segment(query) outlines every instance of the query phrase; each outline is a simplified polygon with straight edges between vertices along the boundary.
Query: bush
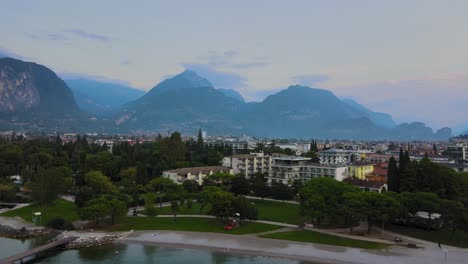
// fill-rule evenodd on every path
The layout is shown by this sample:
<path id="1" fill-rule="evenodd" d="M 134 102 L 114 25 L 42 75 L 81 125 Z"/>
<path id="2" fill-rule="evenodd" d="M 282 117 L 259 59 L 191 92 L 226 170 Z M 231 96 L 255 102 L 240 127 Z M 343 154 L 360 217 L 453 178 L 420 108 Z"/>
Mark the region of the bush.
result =
<path id="1" fill-rule="evenodd" d="M 74 229 L 72 224 L 71 223 L 66 221 L 62 218 L 54 218 L 50 220 L 49 220 L 47 224 L 47 227 L 59 230 L 70 230 Z"/>

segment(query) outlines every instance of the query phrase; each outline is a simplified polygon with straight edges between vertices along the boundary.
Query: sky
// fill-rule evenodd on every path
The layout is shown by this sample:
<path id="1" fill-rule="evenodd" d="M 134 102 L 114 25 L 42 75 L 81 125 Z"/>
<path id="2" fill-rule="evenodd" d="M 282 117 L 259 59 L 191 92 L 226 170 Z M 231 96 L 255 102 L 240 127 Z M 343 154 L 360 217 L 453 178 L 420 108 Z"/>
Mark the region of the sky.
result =
<path id="1" fill-rule="evenodd" d="M 245 0 L 227 1 L 211 0 L 131 1 L 109 0 L 94 1 L 84 0 L 76 1 L 56 0 L 28 1 L 20 0 L 14 1 L 0 0 L 0 54 L 35 62 L 48 66 L 64 78 L 80 77 L 124 83 L 143 90 L 149 90 L 166 77 L 174 75 L 186 69 L 191 69 L 208 79 L 217 87 L 237 90 L 249 101 L 257 101 L 290 85 L 298 84 L 330 90 L 340 97 L 352 98 L 373 110 L 391 114 L 397 122 L 422 121 L 433 127 L 468 127 L 468 0 L 352 0 L 257 1 Z"/>

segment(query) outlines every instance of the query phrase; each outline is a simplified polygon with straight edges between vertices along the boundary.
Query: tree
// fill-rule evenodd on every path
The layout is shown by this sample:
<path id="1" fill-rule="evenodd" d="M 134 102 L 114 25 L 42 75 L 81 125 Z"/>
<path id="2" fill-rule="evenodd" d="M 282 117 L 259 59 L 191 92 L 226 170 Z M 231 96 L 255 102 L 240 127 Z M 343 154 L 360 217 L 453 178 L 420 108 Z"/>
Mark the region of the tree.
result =
<path id="1" fill-rule="evenodd" d="M 106 202 L 110 208 L 109 213 L 111 217 L 111 224 L 114 225 L 115 223 L 115 218 L 118 216 L 122 216 L 126 215 L 127 211 L 127 207 L 126 203 L 117 199 L 113 198 L 109 198 Z"/>
<path id="2" fill-rule="evenodd" d="M 144 194 L 145 207 L 145 211 L 146 215 L 151 216 L 155 216 L 156 214 L 156 209 L 154 205 L 155 203 L 156 198 L 156 194 L 152 192 L 148 192 Z"/>
<path id="3" fill-rule="evenodd" d="M 211 209 L 210 214 L 214 215 L 215 216 L 219 219 L 225 219 L 228 217 L 233 215 L 233 209 L 232 205 L 234 198 L 233 194 L 229 192 L 218 190 L 212 194 L 210 202 L 211 206 Z"/>
<path id="4" fill-rule="evenodd" d="M 262 200 L 266 197 L 267 197 L 271 194 L 271 190 L 267 183 L 265 181 L 261 180 L 256 180 L 253 184 L 252 188 L 255 195 L 262 198 Z"/>
<path id="5" fill-rule="evenodd" d="M 34 179 L 32 185 L 32 193 L 33 199 L 37 201 L 42 204 L 50 204 L 56 199 L 58 195 L 64 192 L 69 189 L 72 185 L 72 174 L 70 169 L 66 167 L 61 167 L 57 168 L 49 168 L 44 170 L 40 170 L 38 174 Z"/>
<path id="6" fill-rule="evenodd" d="M 242 219 L 243 218 L 253 220 L 257 220 L 258 216 L 258 212 L 254 204 L 243 196 L 239 196 L 233 199 L 232 206 L 234 213 L 239 213 Z"/>
<path id="7" fill-rule="evenodd" d="M 368 225 L 368 233 L 372 232 L 371 231 L 371 227 L 376 224 L 377 220 L 381 222 L 382 233 L 384 229 L 384 224 L 390 219 L 398 215 L 400 211 L 400 207 L 399 202 L 392 198 L 392 197 L 374 192 L 363 192 L 362 194 L 365 205 L 365 210 L 363 211 L 367 219 Z"/>
<path id="8" fill-rule="evenodd" d="M 250 184 L 248 180 L 242 175 L 238 175 L 233 178 L 232 178 L 230 191 L 237 195 L 245 195 L 250 193 Z"/>
<path id="9" fill-rule="evenodd" d="M 361 220 L 365 217 L 364 211 L 366 210 L 366 204 L 363 197 L 362 193 L 356 192 L 349 192 L 343 194 L 344 202 L 342 205 L 343 206 L 343 210 L 346 216 L 348 224 L 349 224 L 350 228 L 350 234 L 352 234 L 353 228 L 355 222 L 359 222 Z"/>
<path id="10" fill-rule="evenodd" d="M 450 229 L 452 232 L 452 237 L 458 229 L 463 228 L 468 228 L 468 210 L 460 203 L 455 201 L 449 200 L 442 200 L 442 219 L 445 227 Z"/>
<path id="11" fill-rule="evenodd" d="M 437 148 L 436 144 L 433 144 L 433 154 L 436 155 L 438 154 Z"/>
<path id="12" fill-rule="evenodd" d="M 399 192 L 400 188 L 400 176 L 398 170 L 396 159 L 393 157 L 391 157 L 389 161 L 387 175 L 389 191 L 395 192 Z"/>
<path id="13" fill-rule="evenodd" d="M 86 172 L 84 179 L 85 183 L 89 186 L 98 194 L 108 194 L 117 193 L 117 188 L 115 187 L 107 176 L 103 175 L 101 171 L 91 171 L 87 173 Z"/>
<path id="14" fill-rule="evenodd" d="M 198 132 L 197 143 L 197 144 L 201 149 L 204 145 L 204 143 L 203 136 L 201 128 L 200 128 Z"/>
<path id="15" fill-rule="evenodd" d="M 80 187 L 75 193 L 75 204 L 79 207 L 83 207 L 86 203 L 87 202 L 92 199 L 95 198 L 96 194 L 92 188 L 88 186 L 82 186 L 84 187 Z"/>
<path id="16" fill-rule="evenodd" d="M 316 194 L 307 194 L 305 195 L 301 195 L 300 211 L 301 215 L 308 217 L 312 223 L 316 226 L 320 228 L 321 223 L 323 219 L 326 215 L 326 204 L 324 199 L 322 195 Z"/>
<path id="17" fill-rule="evenodd" d="M 288 186 L 284 184 L 281 182 L 276 182 L 272 184 L 271 188 L 271 192 L 273 196 L 274 199 L 283 200 L 289 200 L 293 198 L 294 196 L 292 189 Z"/>
<path id="18" fill-rule="evenodd" d="M 95 220 L 97 225 L 98 223 L 99 225 L 99 219 L 107 215 L 109 215 L 110 209 L 108 204 L 107 203 L 103 203 L 102 204 L 100 200 L 94 199 L 96 200 L 91 200 L 88 205 L 82 208 L 81 208 L 79 212 L 82 219 L 89 220 Z"/>
<path id="19" fill-rule="evenodd" d="M 175 200 L 171 202 L 171 207 L 174 218 L 174 221 L 176 221 L 177 212 L 179 207 L 179 205 L 177 201 Z"/>

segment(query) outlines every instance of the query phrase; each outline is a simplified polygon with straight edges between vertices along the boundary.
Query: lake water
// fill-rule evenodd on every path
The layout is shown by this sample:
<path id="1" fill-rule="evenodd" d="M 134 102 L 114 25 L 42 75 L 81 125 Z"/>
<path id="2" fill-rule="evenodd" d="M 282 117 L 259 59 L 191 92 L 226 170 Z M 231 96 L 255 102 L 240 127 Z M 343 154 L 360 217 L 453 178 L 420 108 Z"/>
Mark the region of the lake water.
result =
<path id="1" fill-rule="evenodd" d="M 48 252 L 47 255 L 29 262 L 30 263 L 64 263 L 68 264 L 83 263 L 123 263 L 148 264 L 152 263 L 161 264 L 203 263 L 224 264 L 306 264 L 302 262 L 291 260 L 254 256 L 249 256 L 233 255 L 217 252 L 198 250 L 170 248 L 149 245 L 137 244 L 119 244 L 121 243 L 104 246 L 77 250 L 57 251 Z M 24 241 L 4 238 L 0 238 L 0 259 L 7 257 L 31 248 L 36 247 L 45 242 L 46 238 L 38 238 L 25 240 Z M 120 254 L 115 254 L 116 250 Z"/>

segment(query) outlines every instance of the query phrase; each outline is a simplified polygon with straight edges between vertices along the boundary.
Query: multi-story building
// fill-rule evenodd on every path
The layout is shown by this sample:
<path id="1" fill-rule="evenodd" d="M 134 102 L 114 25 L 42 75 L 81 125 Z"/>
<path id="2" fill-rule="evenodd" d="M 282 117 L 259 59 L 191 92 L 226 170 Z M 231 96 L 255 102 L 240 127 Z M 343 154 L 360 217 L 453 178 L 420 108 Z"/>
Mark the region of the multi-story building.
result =
<path id="1" fill-rule="evenodd" d="M 332 164 L 324 165 L 316 163 L 312 163 L 310 158 L 299 157 L 295 156 L 285 156 L 281 157 L 277 157 L 273 158 L 273 164 L 271 165 L 271 169 L 268 174 L 268 183 L 277 182 L 281 182 L 289 185 L 295 180 L 306 181 L 316 177 L 326 177 L 333 178 L 340 181 L 349 176 L 349 173 L 347 165 L 336 165 Z"/>
<path id="2" fill-rule="evenodd" d="M 366 178 L 366 176 L 371 174 L 374 170 L 374 164 L 370 163 L 360 162 L 354 162 L 356 163 L 349 164 L 349 176 L 354 177 L 355 177 L 362 180 Z"/>
<path id="3" fill-rule="evenodd" d="M 263 153 L 252 153 L 250 154 L 240 154 L 226 157 L 223 159 L 222 166 L 232 168 L 234 174 L 241 174 L 248 178 L 256 173 L 267 173 L 271 168 L 272 161 L 272 157 L 268 155 L 264 155 Z"/>
<path id="4" fill-rule="evenodd" d="M 325 150 L 320 152 L 319 154 L 320 164 L 346 164 L 352 161 L 352 152 L 347 150 L 340 149 L 334 148 L 330 148 L 332 149 Z"/>
<path id="5" fill-rule="evenodd" d="M 204 167 L 194 167 L 182 168 L 165 171 L 163 173 L 163 177 L 168 178 L 172 180 L 176 183 L 181 184 L 187 180 L 193 180 L 197 181 L 200 186 L 203 182 L 204 178 L 215 173 L 226 173 L 233 174 L 233 170 L 231 168 L 219 166 L 208 166 Z"/>
<path id="6" fill-rule="evenodd" d="M 455 159 L 460 160 L 467 160 L 468 158 L 468 145 L 466 145 L 462 143 L 458 143 L 454 145 L 447 146 L 446 154 L 450 156 Z"/>

